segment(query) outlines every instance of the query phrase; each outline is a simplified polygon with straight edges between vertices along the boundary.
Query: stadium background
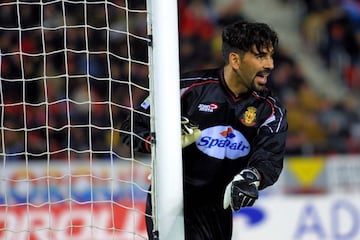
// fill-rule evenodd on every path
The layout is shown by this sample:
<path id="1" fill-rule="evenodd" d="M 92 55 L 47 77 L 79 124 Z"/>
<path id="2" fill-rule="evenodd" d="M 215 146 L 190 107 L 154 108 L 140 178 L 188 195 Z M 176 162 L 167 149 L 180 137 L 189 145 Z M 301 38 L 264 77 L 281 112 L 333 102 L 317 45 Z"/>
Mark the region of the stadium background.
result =
<path id="1" fill-rule="evenodd" d="M 219 34 L 223 25 L 237 19 L 261 19 L 273 25 L 280 34 L 280 48 L 275 57 L 276 68 L 271 77 L 270 85 L 285 104 L 288 110 L 289 130 L 285 168 L 278 184 L 263 192 L 261 200 L 251 209 L 244 210 L 235 216 L 234 239 L 265 239 L 271 233 L 273 239 L 287 240 L 292 239 L 360 239 L 360 138 L 359 96 L 360 90 L 360 2 L 353 0 L 278 0 L 260 1 L 230 0 L 222 1 L 200 0 L 179 0 L 180 66 L 182 71 L 217 65 L 221 62 Z M 7 132 L 6 142 L 1 145 L 6 147 L 7 161 L 14 161 L 13 169 L 10 164 L 6 174 L 20 176 L 24 170 L 15 166 L 24 159 L 23 132 Z M 28 135 L 31 146 L 27 151 L 35 154 L 26 157 L 34 162 L 33 175 L 41 175 L 41 158 L 35 155 L 45 151 L 44 132 L 38 130 Z M 14 106 L 5 108 L 4 126 L 20 128 L 24 125 L 23 108 Z M 8 79 L 19 79 L 21 71 L 17 58 L 3 58 L 1 64 L 1 76 Z M 52 132 L 51 140 L 52 159 L 68 159 L 67 154 L 55 150 L 66 148 L 67 135 L 60 132 Z M 10 103 L 22 101 L 23 97 L 18 91 L 23 87 L 21 83 L 3 82 L 4 102 Z M 38 32 L 24 31 L 22 40 L 23 51 L 29 53 L 41 52 Z M 17 47 L 19 40 L 15 31 L 0 31 L 0 48 L 2 53 L 10 52 Z M 26 125 L 32 127 L 44 125 L 44 107 L 28 107 Z M 108 77 L 103 55 L 90 56 L 90 73 L 96 77 Z M 38 24 L 39 9 L 34 5 L 23 5 L 23 27 L 30 27 Z M 37 103 L 45 100 L 39 83 L 32 81 L 25 86 L 28 93 L 25 97 L 28 102 Z M 2 27 L 13 27 L 16 22 L 16 8 L 9 6 L 0 8 L 0 23 Z M 74 129 L 72 149 L 90 149 L 86 129 Z M 70 55 L 67 67 L 72 74 L 84 74 L 84 54 Z M 65 85 L 61 78 L 49 81 L 50 98 L 56 100 L 65 98 Z M 66 121 L 65 106 L 56 103 L 51 111 L 51 125 L 60 126 Z M 89 31 L 89 49 L 106 49 L 102 31 Z M 131 75 L 134 82 L 142 86 L 147 86 L 147 72 L 143 66 L 134 64 Z M 146 43 L 132 40 L 132 58 L 147 62 Z M 83 79 L 73 79 L 69 94 L 73 99 L 82 99 L 86 90 Z M 41 76 L 40 61 L 35 58 L 25 63 L 25 78 Z M 111 66 L 113 76 L 117 79 L 127 78 L 128 74 L 127 63 L 114 60 Z M 127 86 L 119 84 L 114 89 L 114 102 L 129 106 Z M 82 35 L 77 31 L 69 31 L 67 46 L 76 49 L 85 49 Z M 108 149 L 108 131 L 97 131 L 92 143 L 94 149 Z M 106 84 L 93 80 L 91 90 L 95 100 L 107 99 Z M 60 53 L 51 57 L 47 63 L 49 71 L 61 73 L 65 64 Z M 48 49 L 61 49 L 63 45 L 62 31 L 54 31 L 47 41 Z M 93 121 L 102 126 L 108 125 L 110 120 L 103 117 L 103 111 L 107 111 L 106 106 L 98 105 L 93 112 Z M 133 32 L 144 35 L 145 28 L 143 15 L 134 15 L 130 27 Z M 74 107 L 71 116 L 73 124 L 88 124 L 88 113 Z M 120 38 L 111 38 L 111 51 L 124 51 L 126 40 Z M 79 6 L 74 4 L 69 10 L 69 19 L 75 22 L 81 19 Z M 93 5 L 91 24 L 101 26 L 104 20 L 96 14 L 98 5 Z M 133 100 L 139 104 L 147 93 L 138 88 L 133 88 Z M 128 149 L 121 144 L 118 138 L 115 151 L 122 156 L 128 156 Z M 130 0 L 128 8 L 145 9 L 143 0 Z M 51 13 L 53 18 L 45 24 L 56 24 L 59 8 L 54 4 Z M 71 158 L 79 160 L 79 171 L 88 171 L 81 168 L 81 161 L 88 155 L 73 152 Z M 25 201 L 15 188 L 11 201 L 18 203 Z M 38 191 L 34 193 L 32 201 L 42 201 L 40 181 Z M 81 192 L 77 194 L 79 202 L 88 200 L 88 191 Z M 98 165 L 106 163 L 107 155 L 97 153 Z M 119 109 L 116 115 L 118 125 L 124 118 L 126 112 Z M 114 13 L 110 18 L 121 26 L 123 19 Z M 99 190 L 99 199 L 106 199 L 106 191 Z M 126 172 L 127 166 L 118 166 L 119 172 Z M 60 199 L 63 190 L 54 190 Z M 126 199 L 126 193 L 119 193 L 119 198 Z M 5 195 L 0 195 L 0 202 L 5 203 Z M 60 160 L 58 170 L 60 174 L 63 170 Z M 143 178 L 142 184 L 146 185 L 148 180 Z M 139 193 L 139 200 L 144 196 Z M 139 174 L 144 170 L 138 168 Z"/>

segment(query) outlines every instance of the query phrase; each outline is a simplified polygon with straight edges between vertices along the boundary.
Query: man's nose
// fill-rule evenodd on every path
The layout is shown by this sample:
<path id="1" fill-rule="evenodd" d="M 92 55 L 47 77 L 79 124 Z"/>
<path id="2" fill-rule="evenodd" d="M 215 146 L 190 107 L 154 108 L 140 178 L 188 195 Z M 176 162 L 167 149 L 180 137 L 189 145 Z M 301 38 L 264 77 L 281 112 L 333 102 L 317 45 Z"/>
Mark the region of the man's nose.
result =
<path id="1" fill-rule="evenodd" d="M 264 63 L 263 67 L 265 70 L 269 70 L 269 71 L 273 70 L 274 66 L 274 62 L 272 58 L 269 58 L 265 60 Z"/>

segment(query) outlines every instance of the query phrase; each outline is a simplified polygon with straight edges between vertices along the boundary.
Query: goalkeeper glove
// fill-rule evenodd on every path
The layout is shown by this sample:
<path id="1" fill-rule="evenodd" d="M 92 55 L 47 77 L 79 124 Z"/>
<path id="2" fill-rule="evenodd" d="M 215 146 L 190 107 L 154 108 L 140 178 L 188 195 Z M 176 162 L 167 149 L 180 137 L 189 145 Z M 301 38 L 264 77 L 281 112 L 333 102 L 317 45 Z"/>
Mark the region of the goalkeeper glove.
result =
<path id="1" fill-rule="evenodd" d="M 182 141 L 182 146 L 183 148 L 191 144 L 197 140 L 201 135 L 201 131 L 197 126 L 193 124 L 185 117 L 181 117 L 181 121 Z"/>
<path id="2" fill-rule="evenodd" d="M 238 211 L 242 207 L 252 206 L 258 198 L 258 188 L 260 181 L 261 176 L 257 169 L 253 168 L 247 168 L 242 170 L 239 174 L 236 175 L 233 179 L 227 186 L 225 190 L 223 205 L 224 209 L 227 209 L 230 205 L 233 211 Z"/>

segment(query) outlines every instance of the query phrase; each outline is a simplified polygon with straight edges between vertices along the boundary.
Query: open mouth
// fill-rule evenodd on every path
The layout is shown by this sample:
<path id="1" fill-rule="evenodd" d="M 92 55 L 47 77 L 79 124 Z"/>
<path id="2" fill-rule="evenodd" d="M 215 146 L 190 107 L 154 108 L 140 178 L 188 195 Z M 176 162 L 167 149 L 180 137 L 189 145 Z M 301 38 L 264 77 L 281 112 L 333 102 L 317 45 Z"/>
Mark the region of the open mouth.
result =
<path id="1" fill-rule="evenodd" d="M 262 86 L 266 86 L 265 85 L 267 82 L 267 75 L 265 75 L 257 74 L 256 76 L 258 80 L 258 82 L 257 80 L 258 85 Z"/>
<path id="2" fill-rule="evenodd" d="M 262 72 L 258 72 L 256 75 L 256 76 L 258 79 L 258 85 L 261 86 L 265 86 L 267 82 L 267 79 L 270 73 L 269 71 L 260 71 Z"/>

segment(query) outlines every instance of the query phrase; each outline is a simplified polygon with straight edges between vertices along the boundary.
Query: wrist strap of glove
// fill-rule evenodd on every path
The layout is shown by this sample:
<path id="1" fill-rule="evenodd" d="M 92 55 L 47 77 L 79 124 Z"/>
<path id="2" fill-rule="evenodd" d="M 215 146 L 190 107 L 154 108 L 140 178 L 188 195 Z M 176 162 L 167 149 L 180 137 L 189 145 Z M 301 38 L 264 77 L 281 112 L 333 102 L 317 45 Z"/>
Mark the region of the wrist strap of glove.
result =
<path id="1" fill-rule="evenodd" d="M 261 175 L 259 171 L 255 168 L 253 167 L 249 167 L 251 168 L 246 168 L 241 171 L 239 175 L 250 184 L 255 184 L 256 188 L 257 187 L 260 185 Z"/>

